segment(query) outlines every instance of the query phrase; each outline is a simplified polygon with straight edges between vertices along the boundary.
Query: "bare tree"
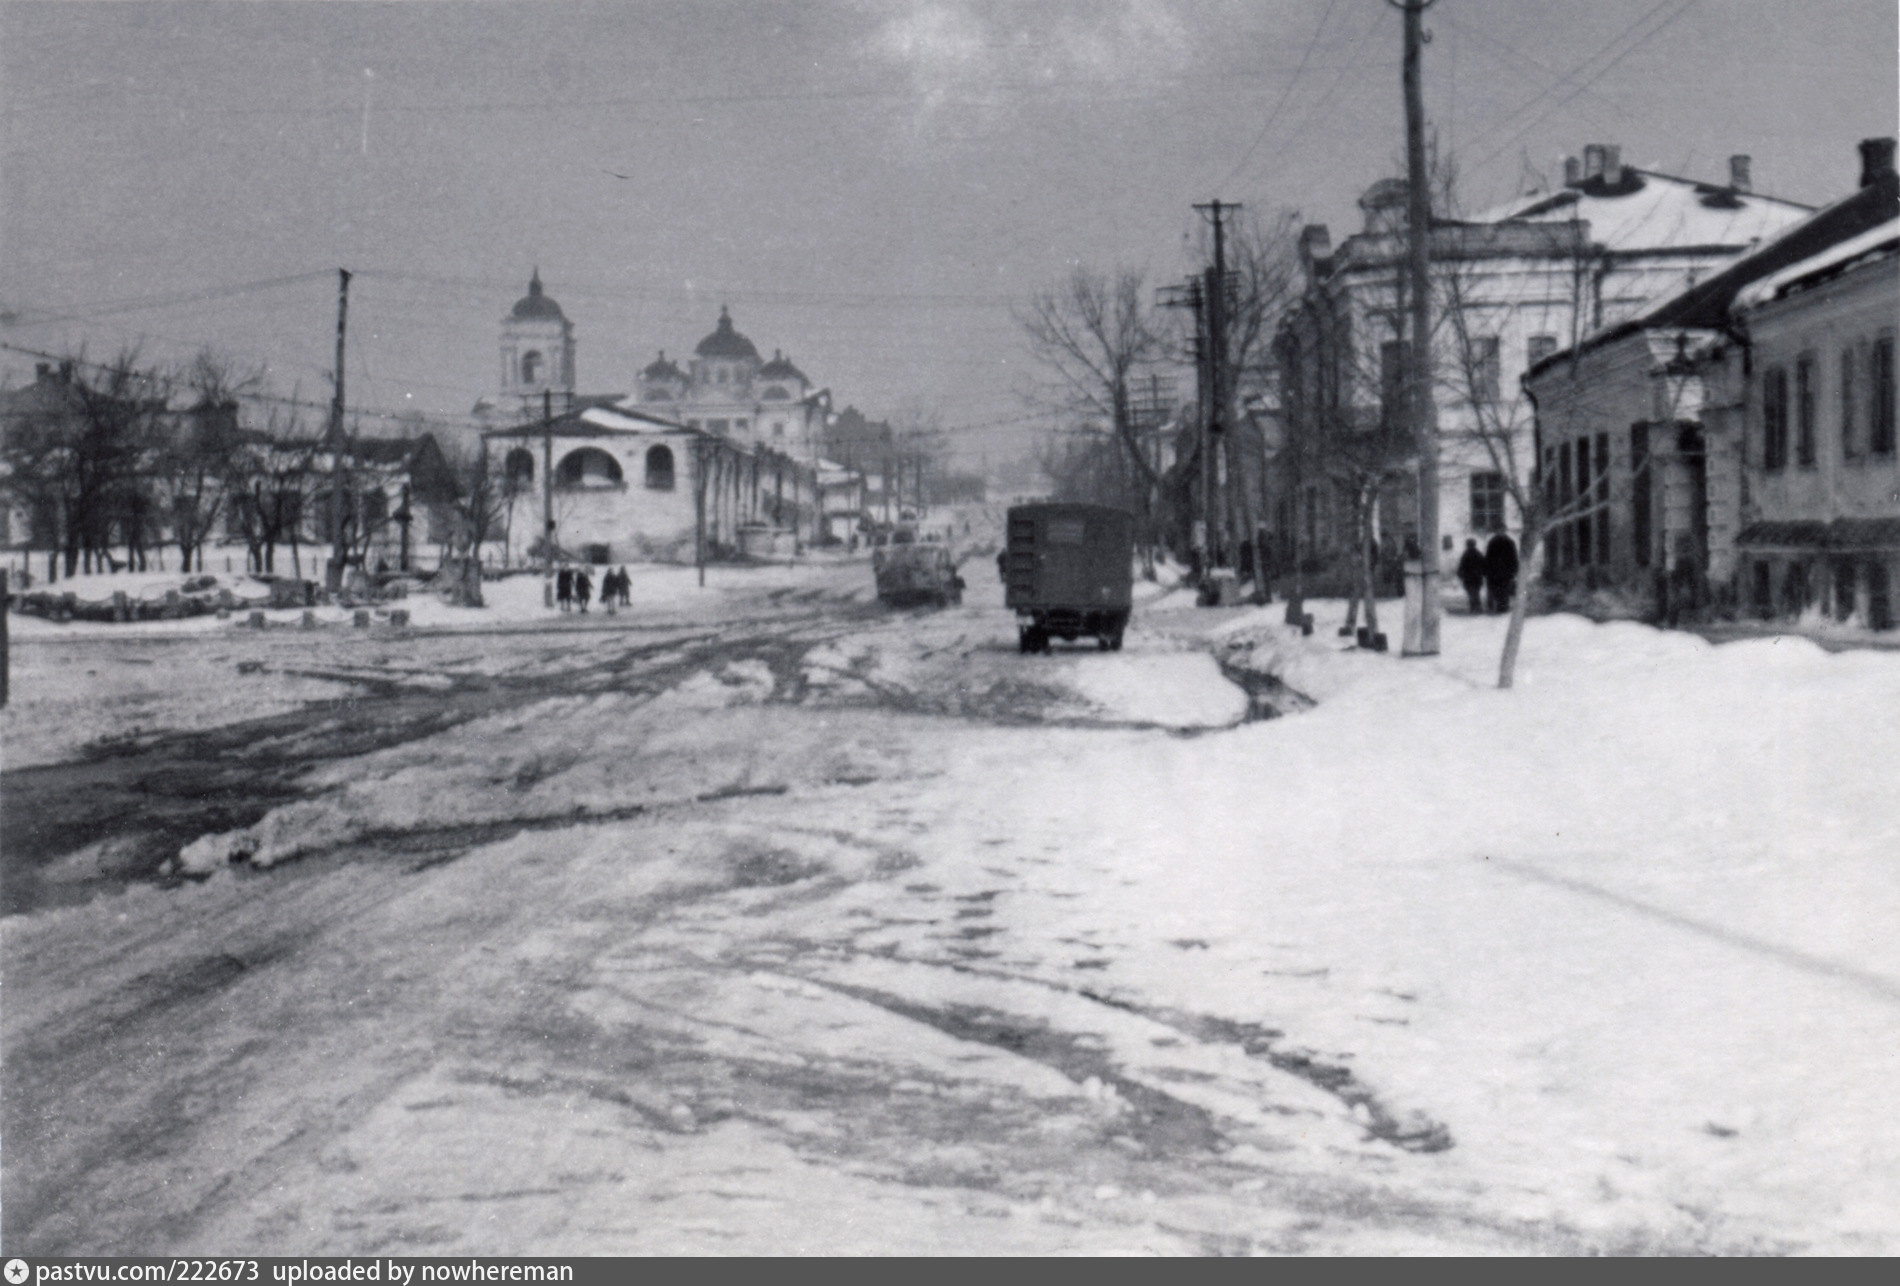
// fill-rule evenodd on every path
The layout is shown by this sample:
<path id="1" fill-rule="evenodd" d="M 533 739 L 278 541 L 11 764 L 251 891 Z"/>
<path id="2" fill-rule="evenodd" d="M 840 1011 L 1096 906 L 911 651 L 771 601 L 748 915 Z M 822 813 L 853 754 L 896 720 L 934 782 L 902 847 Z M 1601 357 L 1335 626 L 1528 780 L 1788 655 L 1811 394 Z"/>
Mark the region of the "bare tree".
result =
<path id="1" fill-rule="evenodd" d="M 207 349 L 199 353 L 181 379 L 194 402 L 173 424 L 159 458 L 171 538 L 180 551 L 182 571 L 203 570 L 202 545 L 222 517 L 230 495 L 242 483 L 238 396 L 261 385 L 261 373 L 236 373 L 227 361 Z"/>
<path id="2" fill-rule="evenodd" d="M 1283 319 L 1298 300 L 1301 284 L 1297 237 L 1299 213 L 1280 207 L 1267 216 L 1251 215 L 1236 221 L 1226 243 L 1229 297 L 1226 307 L 1228 356 L 1234 375 L 1228 386 L 1237 406 L 1244 408 L 1273 384 L 1275 370 L 1273 339 Z M 1267 421 L 1255 413 L 1231 414 L 1222 418 L 1233 430 L 1225 446 L 1229 474 L 1235 481 L 1228 491 L 1230 529 L 1244 532 L 1252 553 L 1257 591 L 1264 601 L 1269 556 L 1265 525 L 1271 499 L 1270 460 L 1278 444 L 1267 439 Z"/>
<path id="3" fill-rule="evenodd" d="M 1450 363 L 1440 379 L 1448 383 L 1454 396 L 1470 409 L 1469 437 L 1479 444 L 1521 521 L 1518 556 L 1520 584 L 1549 533 L 1597 503 L 1608 478 L 1599 478 L 1576 488 L 1573 495 L 1560 495 L 1554 478 L 1545 477 L 1535 456 L 1534 412 L 1520 384 L 1506 390 L 1498 369 L 1495 339 L 1481 332 L 1479 320 L 1487 307 L 1478 297 L 1469 272 L 1454 269 L 1440 274 L 1444 326 L 1448 334 Z M 1512 688 L 1529 596 L 1520 590 L 1511 596 L 1511 611 L 1499 664 L 1498 687 Z"/>
<path id="4" fill-rule="evenodd" d="M 1165 336 L 1155 323 L 1141 273 L 1124 269 L 1112 277 L 1078 267 L 1065 282 L 1037 293 L 1018 317 L 1036 362 L 1055 375 L 1062 390 L 1058 407 L 1074 418 L 1105 423 L 1118 449 L 1117 458 L 1138 482 L 1144 561 L 1152 566 L 1156 509 L 1163 478 L 1141 444 L 1131 404 L 1131 382 L 1136 369 L 1166 355 Z"/>

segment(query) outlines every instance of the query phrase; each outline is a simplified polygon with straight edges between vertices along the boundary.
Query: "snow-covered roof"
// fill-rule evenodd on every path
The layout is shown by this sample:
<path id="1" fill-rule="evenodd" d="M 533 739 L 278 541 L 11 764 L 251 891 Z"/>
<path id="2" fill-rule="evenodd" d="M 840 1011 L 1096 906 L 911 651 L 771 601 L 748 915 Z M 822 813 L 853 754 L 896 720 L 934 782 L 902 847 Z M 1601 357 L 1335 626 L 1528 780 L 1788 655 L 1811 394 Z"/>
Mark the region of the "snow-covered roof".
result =
<path id="1" fill-rule="evenodd" d="M 1775 235 L 1812 213 L 1812 207 L 1786 200 L 1624 166 L 1624 181 L 1612 187 L 1594 180 L 1577 187 L 1523 195 L 1468 220 L 1473 223 L 1588 221 L 1592 241 L 1617 252 L 1697 246 L 1748 246 Z"/>
<path id="2" fill-rule="evenodd" d="M 1857 261 L 1891 253 L 1900 248 L 1900 218 L 1896 218 L 1840 243 L 1822 252 L 1792 264 L 1745 287 L 1737 296 L 1734 306 L 1739 309 L 1752 308 L 1781 297 L 1812 279 L 1848 269 Z"/>
<path id="3" fill-rule="evenodd" d="M 686 426 L 676 421 L 640 410 L 628 401 L 613 407 L 595 407 L 581 412 L 581 419 L 587 423 L 622 431 L 652 432 L 656 430 L 667 431 L 690 431 Z"/>

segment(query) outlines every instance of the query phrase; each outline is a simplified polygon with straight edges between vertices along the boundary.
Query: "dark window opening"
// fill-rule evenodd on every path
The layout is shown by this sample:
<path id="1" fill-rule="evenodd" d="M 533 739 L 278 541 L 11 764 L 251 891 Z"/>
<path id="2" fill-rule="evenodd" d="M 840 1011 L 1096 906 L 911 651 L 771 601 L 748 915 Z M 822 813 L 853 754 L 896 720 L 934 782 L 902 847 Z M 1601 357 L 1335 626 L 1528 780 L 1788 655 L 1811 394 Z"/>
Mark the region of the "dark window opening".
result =
<path id="1" fill-rule="evenodd" d="M 537 351 L 530 351 L 522 356 L 520 364 L 522 383 L 531 385 L 539 382 L 544 366 L 543 356 Z"/>
<path id="2" fill-rule="evenodd" d="M 1787 466 L 1787 381 L 1785 369 L 1777 367 L 1764 372 L 1762 387 L 1762 468 L 1766 471 L 1779 471 Z"/>
<path id="3" fill-rule="evenodd" d="M 1855 609 L 1856 584 L 1857 580 L 1854 564 L 1846 560 L 1835 563 L 1833 582 L 1834 616 L 1837 621 L 1846 622 L 1853 616 Z"/>
<path id="4" fill-rule="evenodd" d="M 1753 565 L 1752 601 L 1756 615 L 1763 620 L 1772 619 L 1773 613 L 1770 564 L 1765 561 L 1756 561 Z"/>
<path id="5" fill-rule="evenodd" d="M 1815 414 L 1816 409 L 1815 364 L 1813 355 L 1803 355 L 1797 361 L 1795 371 L 1795 451 L 1798 467 L 1814 468 L 1817 460 L 1816 449 Z"/>
<path id="6" fill-rule="evenodd" d="M 1894 337 L 1889 335 L 1878 338 L 1872 348 L 1870 379 L 1873 401 L 1870 420 L 1870 450 L 1874 455 L 1885 456 L 1895 453 L 1895 416 Z"/>
<path id="7" fill-rule="evenodd" d="M 1631 503 L 1632 523 L 1631 535 L 1635 563 L 1643 567 L 1651 566 L 1652 522 L 1652 493 L 1648 469 L 1649 457 L 1649 425 L 1638 422 L 1630 428 Z"/>
<path id="8" fill-rule="evenodd" d="M 669 491 L 675 489 L 675 461 L 671 449 L 665 445 L 653 445 L 645 454 L 645 484 L 648 489 Z"/>
<path id="9" fill-rule="evenodd" d="M 1856 395 L 1855 380 L 1856 366 L 1854 349 L 1850 346 L 1841 350 L 1839 367 L 1840 381 L 1839 407 L 1840 423 L 1840 443 L 1843 459 L 1854 460 L 1861 457 L 1861 445 L 1857 437 Z"/>
<path id="10" fill-rule="evenodd" d="M 583 447 L 570 453 L 558 463 L 555 474 L 556 486 L 585 489 L 614 487 L 623 484 L 623 474 L 617 461 L 605 451 L 594 447 Z"/>

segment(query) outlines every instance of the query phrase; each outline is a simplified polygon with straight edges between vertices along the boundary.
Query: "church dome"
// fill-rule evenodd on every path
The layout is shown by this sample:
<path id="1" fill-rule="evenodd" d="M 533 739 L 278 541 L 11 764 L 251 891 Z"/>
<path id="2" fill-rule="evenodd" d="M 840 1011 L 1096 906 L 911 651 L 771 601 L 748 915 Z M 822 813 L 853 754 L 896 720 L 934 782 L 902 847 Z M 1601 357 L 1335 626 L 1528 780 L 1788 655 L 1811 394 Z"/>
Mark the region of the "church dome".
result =
<path id="1" fill-rule="evenodd" d="M 563 311 L 554 299 L 544 294 L 537 267 L 532 275 L 528 294 L 514 304 L 511 317 L 519 320 L 537 320 L 542 319 L 565 320 Z"/>
<path id="2" fill-rule="evenodd" d="M 642 373 L 644 380 L 657 380 L 666 379 L 683 380 L 685 376 L 678 366 L 666 358 L 664 350 L 660 350 L 657 360 L 645 367 Z"/>
<path id="3" fill-rule="evenodd" d="M 775 350 L 774 358 L 760 370 L 759 375 L 761 379 L 793 379 L 809 385 L 809 379 L 782 352 Z"/>
<path id="4" fill-rule="evenodd" d="M 759 356 L 757 349 L 748 338 L 734 329 L 728 312 L 723 306 L 716 330 L 700 341 L 695 350 L 699 357 L 757 360 Z"/>

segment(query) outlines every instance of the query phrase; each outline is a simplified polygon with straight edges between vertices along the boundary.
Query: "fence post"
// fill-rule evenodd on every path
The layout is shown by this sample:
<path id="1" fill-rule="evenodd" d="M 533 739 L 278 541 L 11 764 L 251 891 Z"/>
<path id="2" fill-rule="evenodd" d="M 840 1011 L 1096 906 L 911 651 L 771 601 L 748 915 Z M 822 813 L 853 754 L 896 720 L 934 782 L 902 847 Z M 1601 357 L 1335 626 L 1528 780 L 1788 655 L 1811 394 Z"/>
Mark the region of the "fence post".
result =
<path id="1" fill-rule="evenodd" d="M 0 568 L 0 709 L 7 705 L 9 690 L 10 648 L 9 623 L 10 605 L 9 572 Z"/>

